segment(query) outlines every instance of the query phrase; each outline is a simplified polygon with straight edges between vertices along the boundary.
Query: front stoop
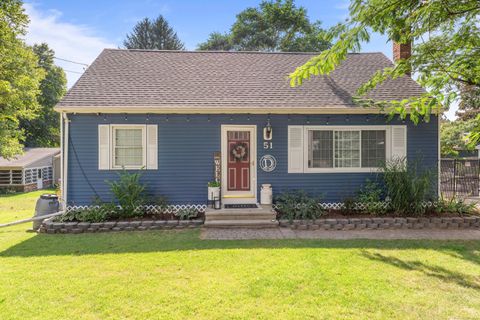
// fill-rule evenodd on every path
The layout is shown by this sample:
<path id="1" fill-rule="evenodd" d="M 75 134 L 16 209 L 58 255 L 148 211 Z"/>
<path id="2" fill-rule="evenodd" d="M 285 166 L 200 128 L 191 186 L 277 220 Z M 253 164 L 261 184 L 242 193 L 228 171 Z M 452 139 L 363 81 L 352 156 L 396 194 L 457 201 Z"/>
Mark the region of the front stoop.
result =
<path id="1" fill-rule="evenodd" d="M 211 208 L 207 208 L 205 212 L 205 218 L 204 227 L 211 228 L 266 228 L 274 228 L 278 226 L 278 222 L 276 219 L 276 214 L 271 206 L 259 206 L 259 208 L 237 209 L 226 209 L 224 208 L 217 210 Z"/>

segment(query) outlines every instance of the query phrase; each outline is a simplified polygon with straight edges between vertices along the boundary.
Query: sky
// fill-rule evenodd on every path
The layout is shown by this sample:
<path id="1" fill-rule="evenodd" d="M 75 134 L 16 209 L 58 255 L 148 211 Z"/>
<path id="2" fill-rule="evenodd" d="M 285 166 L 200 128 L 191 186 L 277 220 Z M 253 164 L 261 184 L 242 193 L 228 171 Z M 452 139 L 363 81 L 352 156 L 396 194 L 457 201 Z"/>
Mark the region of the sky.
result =
<path id="1" fill-rule="evenodd" d="M 137 22 L 145 17 L 154 18 L 161 14 L 165 17 L 189 50 L 195 50 L 198 44 L 206 40 L 211 32 L 227 32 L 235 20 L 236 14 L 248 7 L 257 6 L 261 0 L 121 0 L 85 0 L 81 1 L 59 0 L 35 0 L 25 2 L 24 6 L 30 19 L 29 29 L 25 40 L 30 44 L 45 42 L 56 52 L 56 63 L 66 71 L 69 89 L 78 79 L 84 70 L 98 55 L 105 48 L 121 48 L 123 40 Z M 320 20 L 324 28 L 328 28 L 348 18 L 348 0 L 297 0 L 295 5 L 305 7 L 311 21 Z M 370 41 L 362 46 L 362 52 L 382 52 L 392 59 L 392 45 L 385 36 L 375 34 Z M 453 107 L 448 115 L 451 119 L 455 112 Z M 77 63 L 68 62 L 59 59 L 66 59 Z"/>

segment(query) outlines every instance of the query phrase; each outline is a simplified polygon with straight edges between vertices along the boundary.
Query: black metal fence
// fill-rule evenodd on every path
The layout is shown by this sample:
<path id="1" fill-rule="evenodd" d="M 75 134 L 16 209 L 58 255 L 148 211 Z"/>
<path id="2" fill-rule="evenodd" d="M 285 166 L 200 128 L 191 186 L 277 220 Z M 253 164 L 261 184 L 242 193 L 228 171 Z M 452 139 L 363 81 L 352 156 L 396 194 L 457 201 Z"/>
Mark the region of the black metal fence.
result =
<path id="1" fill-rule="evenodd" d="M 441 159 L 440 179 L 442 195 L 447 198 L 457 197 L 461 198 L 472 197 L 479 197 L 480 179 L 480 159 Z"/>

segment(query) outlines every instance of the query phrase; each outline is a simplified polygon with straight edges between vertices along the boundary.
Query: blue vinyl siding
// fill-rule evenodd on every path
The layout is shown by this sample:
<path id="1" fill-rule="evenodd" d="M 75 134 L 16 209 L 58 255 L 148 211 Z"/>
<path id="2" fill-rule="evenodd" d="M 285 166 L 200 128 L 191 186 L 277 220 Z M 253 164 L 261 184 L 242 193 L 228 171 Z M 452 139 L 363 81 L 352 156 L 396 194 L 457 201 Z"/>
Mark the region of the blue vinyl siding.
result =
<path id="1" fill-rule="evenodd" d="M 272 172 L 267 173 L 257 168 L 258 191 L 262 183 L 271 183 L 275 193 L 290 189 L 303 189 L 310 193 L 322 194 L 325 201 L 342 201 L 345 197 L 353 196 L 367 178 L 375 178 L 373 173 L 287 173 L 287 147 L 288 125 L 365 125 L 386 125 L 384 116 L 377 115 L 270 115 L 273 130 L 273 150 L 263 150 L 263 128 L 267 121 L 268 115 L 147 115 L 74 115 L 70 114 L 70 133 L 68 175 L 68 199 L 70 204 L 89 205 L 97 194 L 104 201 L 112 200 L 109 188 L 105 181 L 116 179 L 118 171 L 98 171 L 98 124 L 158 124 L 158 170 L 144 171 L 142 179 L 145 183 L 151 196 L 165 196 L 173 203 L 205 203 L 207 182 L 213 180 L 213 154 L 221 149 L 221 124 L 257 125 L 257 162 L 265 154 L 273 154 L 277 159 L 277 168 Z M 416 126 L 407 121 L 407 153 L 409 162 L 421 157 L 423 167 L 437 168 L 438 146 L 438 124 L 436 116 L 428 123 L 421 123 Z M 404 124 L 400 121 L 395 120 L 387 124 Z"/>

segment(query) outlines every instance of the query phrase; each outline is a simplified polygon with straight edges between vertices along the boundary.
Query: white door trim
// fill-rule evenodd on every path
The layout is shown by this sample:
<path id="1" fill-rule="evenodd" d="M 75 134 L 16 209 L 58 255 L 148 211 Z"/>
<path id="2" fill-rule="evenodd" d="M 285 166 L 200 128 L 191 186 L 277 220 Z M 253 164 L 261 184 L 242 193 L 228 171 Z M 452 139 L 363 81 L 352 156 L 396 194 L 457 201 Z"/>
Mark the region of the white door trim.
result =
<path id="1" fill-rule="evenodd" d="M 256 168 L 257 154 L 257 138 L 256 134 L 257 130 L 257 125 L 221 125 L 221 156 L 222 168 L 221 183 L 222 201 L 224 204 L 241 203 L 257 203 L 257 172 Z M 250 184 L 250 191 L 227 191 L 227 181 L 228 177 L 227 172 L 228 151 L 227 140 L 227 130 L 249 131 L 250 133 Z"/>

